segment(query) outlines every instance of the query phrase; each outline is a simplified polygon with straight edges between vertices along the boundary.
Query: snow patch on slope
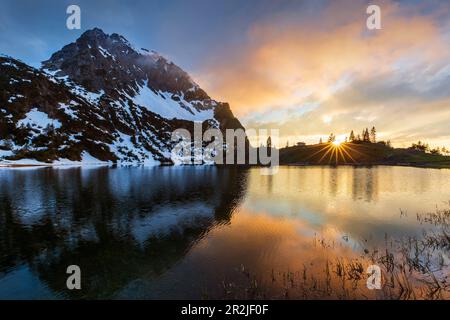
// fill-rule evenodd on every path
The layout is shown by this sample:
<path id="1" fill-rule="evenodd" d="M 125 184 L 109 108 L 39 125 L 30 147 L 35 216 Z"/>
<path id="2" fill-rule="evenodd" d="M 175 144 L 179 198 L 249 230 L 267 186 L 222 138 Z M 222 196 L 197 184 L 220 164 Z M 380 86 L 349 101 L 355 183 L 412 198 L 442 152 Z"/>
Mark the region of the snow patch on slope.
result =
<path id="1" fill-rule="evenodd" d="M 97 93 L 89 91 L 82 86 L 74 82 L 66 75 L 58 75 L 63 73 L 60 69 L 52 70 L 44 68 L 42 70 L 49 80 L 56 84 L 63 83 L 69 88 L 70 92 L 83 98 L 94 105 L 98 103 L 100 99 L 105 93 L 102 89 Z M 102 51 L 102 56 L 104 53 Z"/>
<path id="2" fill-rule="evenodd" d="M 57 120 L 49 118 L 47 114 L 38 110 L 36 109 L 38 108 L 33 108 L 32 110 L 27 113 L 25 118 L 20 120 L 17 122 L 17 126 L 19 127 L 23 125 L 25 126 L 29 125 L 32 127 L 36 127 L 44 129 L 45 128 L 49 125 L 53 125 L 54 128 L 57 129 L 61 127 L 63 125 Z"/>
<path id="3" fill-rule="evenodd" d="M 132 137 L 121 132 L 118 132 L 118 136 L 119 135 L 113 143 L 109 145 L 110 150 L 120 159 L 120 164 L 125 165 L 134 165 L 155 166 L 160 165 L 160 162 L 153 159 L 152 154 L 148 151 L 141 145 L 139 143 L 133 144 Z"/>
<path id="4" fill-rule="evenodd" d="M 15 153 L 11 150 L 6 150 L 0 149 L 0 159 L 6 157 L 12 156 Z"/>
<path id="5" fill-rule="evenodd" d="M 101 46 L 98 47 L 101 54 L 104 58 L 106 58 L 110 57 L 114 60 L 112 61 L 116 61 L 116 60 L 115 56 L 110 53 L 107 49 L 105 49 Z"/>
<path id="6" fill-rule="evenodd" d="M 72 118 L 74 119 L 78 119 L 76 112 L 71 106 L 64 103 L 59 103 L 59 107 L 68 115 Z M 73 106 L 76 105 L 76 102 L 72 101 L 69 103 Z"/>
<path id="7" fill-rule="evenodd" d="M 81 155 L 81 161 L 74 161 L 67 159 L 59 159 L 50 163 L 41 162 L 34 159 L 7 160 L 0 161 L 0 167 L 15 166 L 73 166 L 96 165 L 112 165 L 112 162 L 102 161 L 90 155 L 87 151 L 83 151 Z"/>
<path id="8" fill-rule="evenodd" d="M 14 68 L 19 70 L 19 66 L 14 63 L 15 62 L 9 61 L 3 61 L 5 62 L 0 62 L 3 66 L 7 66 L 14 67 Z M 4 57 L 8 58 L 7 56 L 1 55 L 0 56 L 0 57 Z"/>
<path id="9" fill-rule="evenodd" d="M 91 155 L 86 151 L 83 151 L 81 154 L 82 161 L 74 161 L 67 159 L 61 159 L 57 160 L 52 163 L 54 165 L 108 165 L 112 164 L 112 162 L 106 161 L 102 161 L 96 158 Z"/>
<path id="10" fill-rule="evenodd" d="M 205 121 L 214 118 L 214 112 L 212 109 L 208 110 L 197 111 L 192 105 L 192 104 L 184 100 L 180 99 L 180 102 L 174 100 L 171 93 L 165 92 L 158 92 L 156 93 L 147 86 L 147 81 L 145 81 L 144 86 L 140 87 L 138 94 L 134 97 L 132 99 L 135 104 L 142 106 L 166 119 L 176 119 L 192 121 Z M 186 107 L 182 107 L 183 104 Z"/>

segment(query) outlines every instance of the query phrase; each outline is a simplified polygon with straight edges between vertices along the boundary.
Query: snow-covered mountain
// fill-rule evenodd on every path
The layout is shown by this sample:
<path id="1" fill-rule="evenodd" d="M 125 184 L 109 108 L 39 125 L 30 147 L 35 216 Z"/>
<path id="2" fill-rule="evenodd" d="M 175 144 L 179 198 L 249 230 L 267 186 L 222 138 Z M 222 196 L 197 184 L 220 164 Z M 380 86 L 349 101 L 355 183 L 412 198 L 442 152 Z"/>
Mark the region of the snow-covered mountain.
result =
<path id="1" fill-rule="evenodd" d="M 134 48 L 124 37 L 117 34 L 108 35 L 98 28 L 86 32 L 75 42 L 64 47 L 42 63 L 42 69 L 36 69 L 10 57 L 0 56 L 0 161 L 14 163 L 35 163 L 42 162 L 65 163 L 92 163 L 105 162 L 143 164 L 172 163 L 171 156 L 172 143 L 170 134 L 179 127 L 193 132 L 194 121 L 203 123 L 203 129 L 214 127 L 222 130 L 244 128 L 233 115 L 228 104 L 214 101 L 183 70 L 154 51 Z"/>

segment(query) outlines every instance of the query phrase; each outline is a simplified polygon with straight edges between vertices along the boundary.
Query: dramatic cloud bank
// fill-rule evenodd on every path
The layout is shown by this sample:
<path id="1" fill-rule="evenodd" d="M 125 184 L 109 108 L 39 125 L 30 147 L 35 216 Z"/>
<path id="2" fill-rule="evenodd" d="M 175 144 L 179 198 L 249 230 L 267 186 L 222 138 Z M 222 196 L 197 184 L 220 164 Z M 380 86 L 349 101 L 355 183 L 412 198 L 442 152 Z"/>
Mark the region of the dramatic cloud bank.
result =
<path id="1" fill-rule="evenodd" d="M 366 27 L 366 13 L 367 1 L 347 1 L 335 1 L 323 7 L 315 7 L 309 16 L 298 19 L 290 14 L 279 14 L 254 24 L 247 32 L 247 41 L 223 51 L 221 55 L 212 59 L 200 75 L 201 82 L 212 95 L 231 103 L 235 112 L 242 117 L 247 126 L 279 128 L 284 140 L 317 142 L 319 138 L 330 133 L 345 134 L 351 130 L 376 125 L 382 135 L 391 139 L 398 145 L 406 145 L 419 139 L 425 139 L 433 144 L 450 146 L 450 42 L 449 5 L 444 2 L 430 2 L 420 5 L 384 1 L 380 3 L 382 11 L 382 31 L 369 31 Z"/>

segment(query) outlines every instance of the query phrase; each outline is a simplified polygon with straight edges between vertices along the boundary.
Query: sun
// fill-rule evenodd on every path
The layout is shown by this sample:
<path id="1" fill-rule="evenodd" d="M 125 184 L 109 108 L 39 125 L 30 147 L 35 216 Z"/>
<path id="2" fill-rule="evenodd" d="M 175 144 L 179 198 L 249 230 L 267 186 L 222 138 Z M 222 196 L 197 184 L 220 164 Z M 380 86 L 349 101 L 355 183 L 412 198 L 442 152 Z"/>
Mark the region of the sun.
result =
<path id="1" fill-rule="evenodd" d="M 333 146 L 338 147 L 340 147 L 342 143 L 342 141 L 339 141 L 337 140 L 332 142 Z"/>
<path id="2" fill-rule="evenodd" d="M 335 148 L 341 148 L 346 144 L 347 140 L 346 136 L 342 135 L 341 136 L 337 136 L 334 140 L 334 141 L 331 142 L 331 146 Z"/>
<path id="3" fill-rule="evenodd" d="M 349 142 L 345 136 L 340 137 L 336 137 L 333 141 L 319 145 L 324 146 L 317 149 L 318 150 L 307 157 L 307 161 L 308 160 L 316 156 L 321 157 L 317 162 L 321 163 L 326 160 L 331 165 L 334 161 L 336 164 L 343 163 L 349 163 L 351 162 L 356 164 L 357 162 L 354 157 L 356 155 L 364 155 L 364 151 L 360 149 L 362 145 Z"/>

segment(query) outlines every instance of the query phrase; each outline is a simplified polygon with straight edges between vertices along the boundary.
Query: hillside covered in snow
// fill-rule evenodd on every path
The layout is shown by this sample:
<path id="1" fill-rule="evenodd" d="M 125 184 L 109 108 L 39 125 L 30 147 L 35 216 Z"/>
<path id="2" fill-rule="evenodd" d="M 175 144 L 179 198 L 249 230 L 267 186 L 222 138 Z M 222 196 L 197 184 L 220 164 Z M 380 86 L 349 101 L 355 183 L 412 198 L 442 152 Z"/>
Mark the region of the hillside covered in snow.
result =
<path id="1" fill-rule="evenodd" d="M 194 122 L 202 122 L 203 130 L 213 127 L 221 130 L 242 128 L 241 124 L 233 115 L 228 105 L 211 99 L 182 69 L 155 52 L 144 49 L 137 49 L 123 37 L 117 34 L 108 35 L 98 28 L 85 32 L 80 38 L 55 53 L 37 69 L 10 57 L 0 56 L 0 164 L 81 164 L 108 163 L 153 165 L 158 164 L 172 164 L 171 153 L 172 148 L 171 133 L 181 127 L 193 133 Z"/>

